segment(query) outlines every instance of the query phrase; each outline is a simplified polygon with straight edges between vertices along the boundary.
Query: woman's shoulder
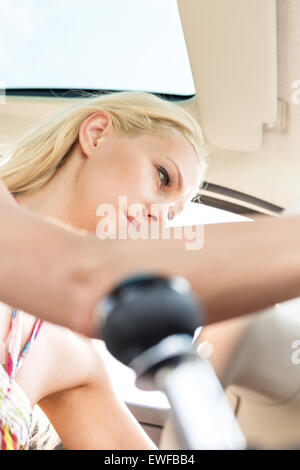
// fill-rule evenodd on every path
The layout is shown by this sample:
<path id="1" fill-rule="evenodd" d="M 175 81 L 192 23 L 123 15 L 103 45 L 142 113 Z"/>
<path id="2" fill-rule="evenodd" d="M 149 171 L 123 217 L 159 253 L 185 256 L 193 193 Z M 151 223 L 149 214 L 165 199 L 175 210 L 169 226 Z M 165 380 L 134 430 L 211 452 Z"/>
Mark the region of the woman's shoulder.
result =
<path id="1" fill-rule="evenodd" d="M 100 379 L 105 371 L 105 366 L 97 349 L 93 340 L 74 332 L 67 328 L 46 322 L 43 322 L 36 343 L 32 347 L 23 369 L 23 375 L 19 378 L 26 382 L 28 387 L 33 375 L 31 371 L 35 371 L 35 381 L 37 388 L 34 401 L 37 403 L 43 398 L 63 390 L 74 388 L 91 383 Z M 26 314 L 26 321 L 31 320 Z"/>

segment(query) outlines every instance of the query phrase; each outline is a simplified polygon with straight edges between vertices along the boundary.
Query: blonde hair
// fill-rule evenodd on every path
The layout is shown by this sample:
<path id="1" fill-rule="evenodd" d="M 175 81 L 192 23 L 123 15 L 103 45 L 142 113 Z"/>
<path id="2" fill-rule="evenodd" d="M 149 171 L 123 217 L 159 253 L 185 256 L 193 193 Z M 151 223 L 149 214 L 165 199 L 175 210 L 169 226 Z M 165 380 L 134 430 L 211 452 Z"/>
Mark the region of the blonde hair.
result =
<path id="1" fill-rule="evenodd" d="M 181 133 L 192 146 L 198 159 L 204 174 L 206 153 L 203 135 L 200 127 L 196 120 L 186 111 L 176 104 L 162 99 L 149 93 L 139 92 L 119 92 L 82 98 L 79 103 L 72 106 L 33 129 L 16 142 L 16 144 L 10 147 L 4 156 L 4 161 L 0 166 L 0 177 L 13 195 L 38 189 L 48 182 L 66 160 L 78 138 L 80 128 L 83 122 L 92 114 L 98 111 L 104 111 L 110 114 L 114 128 L 121 134 L 129 136 L 134 136 L 142 134 L 164 135 L 166 131 L 174 129 Z"/>

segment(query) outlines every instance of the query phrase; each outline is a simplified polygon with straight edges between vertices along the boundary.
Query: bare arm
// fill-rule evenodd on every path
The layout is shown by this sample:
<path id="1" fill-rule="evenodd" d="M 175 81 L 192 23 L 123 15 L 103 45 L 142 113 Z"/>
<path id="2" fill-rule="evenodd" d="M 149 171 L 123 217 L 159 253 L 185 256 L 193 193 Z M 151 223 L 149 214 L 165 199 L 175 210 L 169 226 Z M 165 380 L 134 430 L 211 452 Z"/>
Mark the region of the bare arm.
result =
<path id="1" fill-rule="evenodd" d="M 180 274 L 188 279 L 205 308 L 207 323 L 218 322 L 265 308 L 275 303 L 299 296 L 300 292 L 300 218 L 272 218 L 260 216 L 254 223 L 240 223 L 212 225 L 205 226 L 205 238 L 203 248 L 197 251 L 185 251 L 185 240 L 121 240 L 115 249 L 119 251 L 117 278 L 124 277 L 141 269 L 164 274 Z M 91 276 L 97 283 L 97 265 Z"/>
<path id="2" fill-rule="evenodd" d="M 2 301 L 20 308 L 40 317 L 69 327 L 87 334 L 95 334 L 93 311 L 96 304 L 119 280 L 133 273 L 149 270 L 163 274 L 179 274 L 188 278 L 207 311 L 207 322 L 211 323 L 251 312 L 299 295 L 300 291 L 300 217 L 277 219 L 262 217 L 254 223 L 239 223 L 206 226 L 204 247 L 197 251 L 185 251 L 186 240 L 109 240 L 99 241 L 94 235 L 82 236 L 50 223 L 30 212 L 15 205 L 3 186 L 0 195 L 0 297 Z"/>
<path id="3" fill-rule="evenodd" d="M 44 398 L 39 400 L 39 404 L 50 420 L 64 445 L 68 449 L 155 449 L 155 446 L 123 402 L 118 399 L 113 388 L 102 353 L 96 347 L 92 341 L 70 332 L 66 335 L 67 331 L 48 324 L 48 331 L 44 332 L 48 339 L 48 350 L 54 351 L 47 360 L 49 361 Z"/>
<path id="4" fill-rule="evenodd" d="M 58 393 L 47 398 L 41 401 L 40 406 L 47 415 L 61 439 L 65 447 L 69 450 L 115 449 L 124 450 L 129 449 L 142 450 L 148 450 L 155 449 L 154 445 L 124 404 L 118 401 L 113 392 L 98 384 L 91 384 Z"/>
<path id="5" fill-rule="evenodd" d="M 196 341 L 197 346 L 199 346 L 203 343 L 207 342 L 213 347 L 211 356 L 209 358 L 219 379 L 222 380 L 228 366 L 232 360 L 239 344 L 244 335 L 256 319 L 258 314 L 255 314 L 242 317 L 235 318 L 206 326 L 203 328 Z"/>

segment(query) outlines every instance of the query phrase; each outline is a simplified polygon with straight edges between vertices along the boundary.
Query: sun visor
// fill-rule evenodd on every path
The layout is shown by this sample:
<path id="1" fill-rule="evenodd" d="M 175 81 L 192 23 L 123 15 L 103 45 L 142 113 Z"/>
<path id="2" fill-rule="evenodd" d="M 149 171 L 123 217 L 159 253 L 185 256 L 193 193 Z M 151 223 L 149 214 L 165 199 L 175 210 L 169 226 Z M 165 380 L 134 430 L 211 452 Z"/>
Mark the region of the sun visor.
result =
<path id="1" fill-rule="evenodd" d="M 277 27 L 276 0 L 177 0 L 195 84 L 200 119 L 208 144 L 225 149 L 248 152 L 255 151 L 262 147 L 264 127 L 274 127 L 277 120 L 278 97 L 277 86 Z"/>

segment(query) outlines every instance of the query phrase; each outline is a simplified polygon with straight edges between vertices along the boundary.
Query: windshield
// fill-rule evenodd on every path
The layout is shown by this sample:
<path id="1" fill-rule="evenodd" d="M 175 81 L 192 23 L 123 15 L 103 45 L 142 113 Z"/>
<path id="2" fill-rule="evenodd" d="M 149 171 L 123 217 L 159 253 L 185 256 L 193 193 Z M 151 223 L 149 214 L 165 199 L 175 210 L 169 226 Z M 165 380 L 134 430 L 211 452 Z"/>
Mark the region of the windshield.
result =
<path id="1" fill-rule="evenodd" d="M 85 0 L 53 0 L 49 3 L 38 0 L 27 0 L 23 2 L 16 0 L 0 0 L 0 55 L 0 80 L 5 89 L 70 89 L 135 90 L 180 95 L 193 95 L 195 91 L 176 0 Z"/>

